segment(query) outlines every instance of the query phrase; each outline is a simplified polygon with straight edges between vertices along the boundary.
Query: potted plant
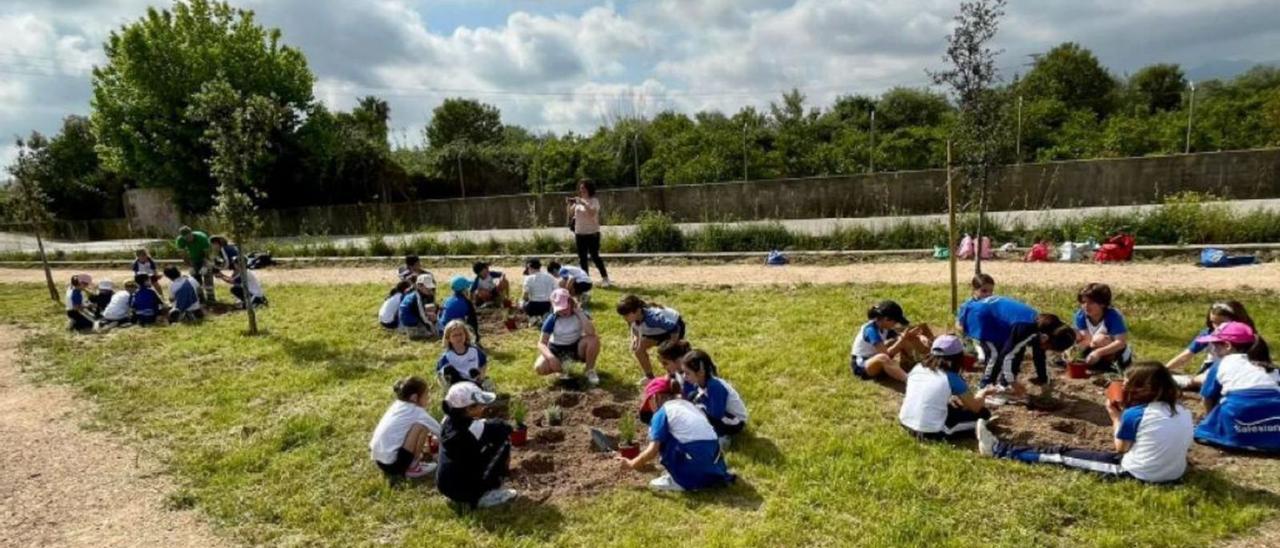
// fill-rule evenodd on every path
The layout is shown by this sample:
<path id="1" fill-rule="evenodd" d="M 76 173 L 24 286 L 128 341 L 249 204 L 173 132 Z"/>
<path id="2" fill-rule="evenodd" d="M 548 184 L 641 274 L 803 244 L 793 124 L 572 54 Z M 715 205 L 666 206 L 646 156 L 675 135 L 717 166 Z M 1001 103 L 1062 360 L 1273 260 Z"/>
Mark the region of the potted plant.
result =
<path id="1" fill-rule="evenodd" d="M 618 451 L 621 456 L 628 459 L 634 459 L 640 454 L 640 447 L 635 443 L 636 431 L 635 418 L 629 413 L 622 416 L 619 425 L 619 438 Z"/>
<path id="2" fill-rule="evenodd" d="M 1117 365 L 1112 364 L 1112 372 L 1106 374 L 1109 381 L 1106 391 L 1108 401 L 1115 402 L 1123 407 L 1125 402 L 1124 378 L 1123 373 Z"/>
<path id="3" fill-rule="evenodd" d="M 1067 357 L 1066 370 L 1068 378 L 1077 379 L 1089 378 L 1089 372 L 1088 365 L 1078 356 L 1073 353 Z"/>
<path id="4" fill-rule="evenodd" d="M 545 421 L 548 426 L 560 426 L 563 420 L 563 413 L 561 409 L 558 405 L 553 405 L 545 410 Z"/>
<path id="5" fill-rule="evenodd" d="M 511 406 L 512 413 L 512 418 L 515 423 L 515 427 L 510 436 L 512 446 L 519 447 L 524 446 L 527 442 L 527 427 L 525 423 L 526 413 L 526 408 L 522 401 L 514 401 Z"/>

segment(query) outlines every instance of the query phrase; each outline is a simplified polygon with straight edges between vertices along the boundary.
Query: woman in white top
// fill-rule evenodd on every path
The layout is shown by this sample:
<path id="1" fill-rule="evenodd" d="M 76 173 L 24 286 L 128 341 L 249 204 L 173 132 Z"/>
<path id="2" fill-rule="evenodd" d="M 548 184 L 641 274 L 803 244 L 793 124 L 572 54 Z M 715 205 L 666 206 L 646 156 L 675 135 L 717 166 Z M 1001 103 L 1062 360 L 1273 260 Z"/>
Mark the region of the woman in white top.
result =
<path id="1" fill-rule="evenodd" d="M 600 204 L 596 196 L 596 184 L 588 179 L 583 179 L 578 182 L 577 196 L 568 198 L 568 212 L 571 216 L 577 254 L 579 259 L 579 267 L 583 270 L 589 272 L 588 258 L 594 263 L 600 274 L 602 287 L 609 287 L 610 283 L 605 265 L 600 255 L 601 235 Z"/>

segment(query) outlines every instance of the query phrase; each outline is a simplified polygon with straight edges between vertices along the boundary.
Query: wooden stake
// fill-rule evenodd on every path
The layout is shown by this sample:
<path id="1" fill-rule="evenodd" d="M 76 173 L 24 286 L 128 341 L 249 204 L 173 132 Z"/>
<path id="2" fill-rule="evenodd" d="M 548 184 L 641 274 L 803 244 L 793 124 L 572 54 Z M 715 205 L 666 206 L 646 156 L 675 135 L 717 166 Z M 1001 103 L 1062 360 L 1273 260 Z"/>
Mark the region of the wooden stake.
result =
<path id="1" fill-rule="evenodd" d="M 954 316 L 958 308 L 958 287 L 956 249 L 957 244 L 956 233 L 956 193 L 952 173 L 952 142 L 947 140 L 947 160 L 946 164 L 948 207 L 948 251 L 950 271 L 951 301 L 951 311 Z"/>

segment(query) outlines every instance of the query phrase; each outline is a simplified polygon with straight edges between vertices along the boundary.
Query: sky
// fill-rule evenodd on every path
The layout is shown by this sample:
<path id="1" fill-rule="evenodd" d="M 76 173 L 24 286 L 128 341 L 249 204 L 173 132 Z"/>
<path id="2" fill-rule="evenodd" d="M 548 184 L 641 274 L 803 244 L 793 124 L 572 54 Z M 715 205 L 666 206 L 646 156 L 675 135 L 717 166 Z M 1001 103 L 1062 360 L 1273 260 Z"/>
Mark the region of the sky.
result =
<path id="1" fill-rule="evenodd" d="M 235 0 L 232 4 L 255 11 L 261 24 L 281 28 L 286 43 L 301 48 L 317 78 L 314 96 L 334 109 L 348 109 L 365 94 L 383 97 L 391 106 L 392 143 L 403 146 L 420 144 L 431 110 L 447 97 L 469 96 L 500 107 L 505 122 L 540 131 L 586 131 L 623 116 L 650 116 L 661 111 L 735 110 L 747 104 L 765 108 L 785 90 L 799 88 L 813 105 L 824 106 L 838 96 L 852 93 L 877 94 L 895 86 L 928 86 L 927 69 L 938 69 L 959 0 L 650 0 L 646 1 L 524 0 Z M 1003 77 L 1026 71 L 1031 56 L 1068 40 L 1088 46 L 1118 77 L 1155 62 L 1180 62 L 1193 78 L 1231 75 L 1255 63 L 1280 61 L 1280 4 L 1272 0 L 1012 0 L 997 39 Z M 172 4 L 150 0 L 0 0 L 0 165 L 8 165 L 16 152 L 13 139 L 37 131 L 53 134 L 66 114 L 88 114 L 92 67 L 105 61 L 101 46 L 110 32 L 143 16 L 148 6 L 167 7 Z"/>

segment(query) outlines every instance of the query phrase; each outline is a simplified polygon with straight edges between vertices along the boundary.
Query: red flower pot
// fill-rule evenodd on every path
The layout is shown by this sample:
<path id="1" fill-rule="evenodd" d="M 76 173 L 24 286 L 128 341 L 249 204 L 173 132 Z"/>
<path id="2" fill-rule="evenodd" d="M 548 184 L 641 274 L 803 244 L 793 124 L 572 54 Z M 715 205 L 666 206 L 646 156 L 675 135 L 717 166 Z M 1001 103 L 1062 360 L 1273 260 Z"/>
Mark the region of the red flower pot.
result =
<path id="1" fill-rule="evenodd" d="M 524 446 L 527 442 L 527 429 L 523 428 L 519 428 L 511 432 L 510 437 L 510 441 L 513 446 L 518 447 Z"/>
<path id="2" fill-rule="evenodd" d="M 640 453 L 640 447 L 637 445 L 632 445 L 628 446 L 620 446 L 618 451 L 621 456 L 628 459 L 633 459 L 637 457 Z"/>
<path id="3" fill-rule="evenodd" d="M 508 318 L 504 319 L 504 324 L 505 328 L 509 331 L 515 331 L 517 328 L 517 323 L 515 318 Z"/>
<path id="4" fill-rule="evenodd" d="M 1124 381 L 1114 380 L 1108 386 L 1106 390 L 1106 395 L 1109 401 L 1123 405 L 1125 400 L 1124 385 Z"/>
<path id="5" fill-rule="evenodd" d="M 967 372 L 974 372 L 978 370 L 977 366 L 978 362 L 976 357 L 971 355 L 965 354 L 962 359 L 963 366 L 963 370 Z"/>
<path id="6" fill-rule="evenodd" d="M 1068 378 L 1079 379 L 1088 378 L 1089 374 L 1088 367 L 1086 363 L 1078 361 L 1068 362 L 1067 366 L 1066 366 Z"/>
<path id="7" fill-rule="evenodd" d="M 429 453 L 434 455 L 439 453 L 439 443 L 438 439 L 434 436 L 429 436 L 428 443 L 428 449 Z"/>

